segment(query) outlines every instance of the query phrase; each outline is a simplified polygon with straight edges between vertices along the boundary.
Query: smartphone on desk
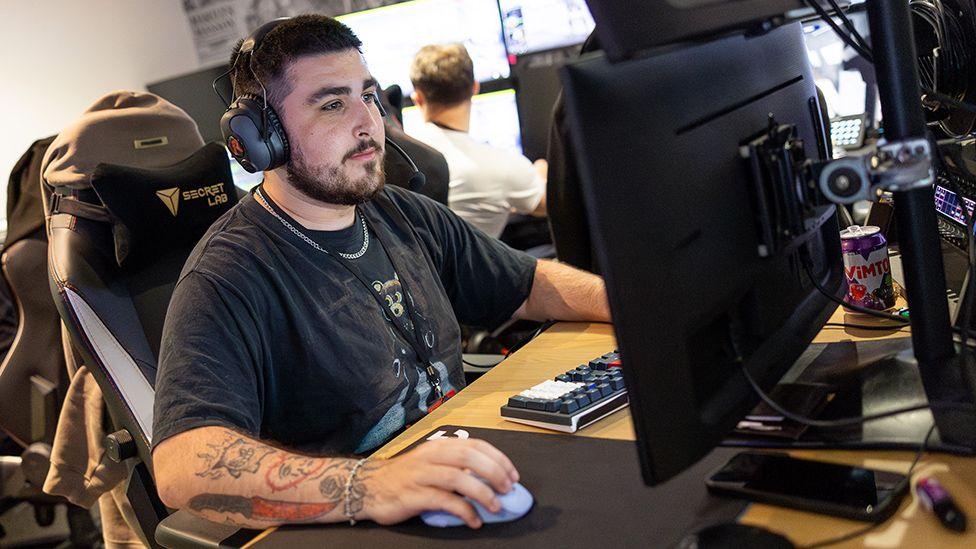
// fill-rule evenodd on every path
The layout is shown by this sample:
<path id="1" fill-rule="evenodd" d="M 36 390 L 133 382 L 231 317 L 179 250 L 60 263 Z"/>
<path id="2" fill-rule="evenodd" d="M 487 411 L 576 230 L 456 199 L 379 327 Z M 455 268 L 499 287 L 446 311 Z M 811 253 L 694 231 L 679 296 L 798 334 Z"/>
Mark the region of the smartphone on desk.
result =
<path id="1" fill-rule="evenodd" d="M 738 454 L 722 467 L 711 475 L 706 484 L 710 492 L 852 519 L 873 522 L 882 522 L 893 514 L 908 488 L 907 478 L 901 474 L 796 458 L 780 453 L 744 452 Z"/>

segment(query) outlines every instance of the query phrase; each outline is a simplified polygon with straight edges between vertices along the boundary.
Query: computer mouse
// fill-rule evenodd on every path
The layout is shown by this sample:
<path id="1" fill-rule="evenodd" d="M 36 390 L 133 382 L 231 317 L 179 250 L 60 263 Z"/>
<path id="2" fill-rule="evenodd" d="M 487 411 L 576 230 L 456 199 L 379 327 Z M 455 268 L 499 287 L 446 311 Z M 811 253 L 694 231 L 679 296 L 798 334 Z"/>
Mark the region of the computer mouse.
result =
<path id="1" fill-rule="evenodd" d="M 788 539 L 781 535 L 758 526 L 735 523 L 720 523 L 700 530 L 683 538 L 678 547 L 682 549 L 737 549 L 741 548 L 760 549 L 792 549 L 796 546 Z"/>
<path id="2" fill-rule="evenodd" d="M 514 483 L 511 491 L 506 494 L 497 494 L 501 507 L 500 513 L 492 513 L 478 503 L 468 498 L 464 498 L 471 503 L 485 524 L 514 521 L 521 518 L 530 510 L 534 502 L 534 498 L 528 490 L 519 483 Z M 441 528 L 466 525 L 461 519 L 450 513 L 442 511 L 429 511 L 421 514 L 421 519 L 428 525 Z"/>

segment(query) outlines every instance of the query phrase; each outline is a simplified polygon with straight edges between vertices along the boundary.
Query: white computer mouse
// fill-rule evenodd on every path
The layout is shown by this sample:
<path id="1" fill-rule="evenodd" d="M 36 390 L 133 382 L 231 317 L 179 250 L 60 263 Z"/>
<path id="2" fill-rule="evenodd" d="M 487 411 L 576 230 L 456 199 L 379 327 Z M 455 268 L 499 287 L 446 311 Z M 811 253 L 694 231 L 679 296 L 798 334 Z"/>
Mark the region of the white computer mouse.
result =
<path id="1" fill-rule="evenodd" d="M 531 509 L 535 499 L 526 488 L 519 483 L 514 483 L 511 491 L 506 494 L 497 494 L 502 509 L 497 513 L 492 513 L 478 503 L 468 498 L 464 498 L 471 503 L 485 524 L 514 521 L 522 517 Z M 436 527 L 451 527 L 466 525 L 461 519 L 450 513 L 442 511 L 429 511 L 421 514 L 421 518 L 426 524 Z"/>

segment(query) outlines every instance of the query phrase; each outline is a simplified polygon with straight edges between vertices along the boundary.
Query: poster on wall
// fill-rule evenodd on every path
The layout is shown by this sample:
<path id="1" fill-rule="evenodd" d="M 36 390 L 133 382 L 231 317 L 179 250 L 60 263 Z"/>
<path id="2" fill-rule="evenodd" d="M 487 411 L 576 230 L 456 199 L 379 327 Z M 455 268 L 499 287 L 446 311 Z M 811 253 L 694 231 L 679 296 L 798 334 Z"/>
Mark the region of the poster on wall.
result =
<path id="1" fill-rule="evenodd" d="M 333 16 L 397 3 L 401 0 L 183 0 L 183 7 L 191 29 L 198 58 L 201 66 L 211 66 L 227 62 L 233 49 L 237 42 L 263 23 L 276 18 L 308 13 L 316 13 Z"/>

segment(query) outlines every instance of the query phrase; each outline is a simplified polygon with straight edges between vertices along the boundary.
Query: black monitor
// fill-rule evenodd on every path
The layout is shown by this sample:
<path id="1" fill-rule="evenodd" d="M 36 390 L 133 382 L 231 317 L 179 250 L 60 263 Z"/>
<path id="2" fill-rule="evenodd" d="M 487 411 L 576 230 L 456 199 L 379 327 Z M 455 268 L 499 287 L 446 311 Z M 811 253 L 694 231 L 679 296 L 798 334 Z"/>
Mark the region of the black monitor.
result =
<path id="1" fill-rule="evenodd" d="M 147 90 L 169 101 L 184 110 L 196 122 L 205 141 L 223 141 L 220 126 L 220 119 L 227 107 L 216 95 L 212 86 L 215 79 L 227 70 L 226 64 L 215 67 L 200 70 L 184 75 L 153 83 L 147 85 Z M 223 78 L 218 83 L 218 88 L 225 98 L 230 99 L 232 92 L 229 78 Z"/>
<path id="2" fill-rule="evenodd" d="M 518 88 L 517 98 L 519 118 L 522 134 L 522 144 L 525 156 L 533 160 L 546 157 L 554 106 L 562 87 L 559 77 L 559 71 L 563 65 L 579 56 L 579 45 L 564 48 L 519 56 L 511 69 Z"/>
<path id="3" fill-rule="evenodd" d="M 591 54 L 566 67 L 563 74 L 567 111 L 595 248 L 604 272 L 627 384 L 645 483 L 658 484 L 682 471 L 712 450 L 759 400 L 741 370 L 744 366 L 766 391 L 778 382 L 817 334 L 837 306 L 812 286 L 805 270 L 803 256 L 822 285 L 838 298 L 847 290 L 842 272 L 838 222 L 832 205 L 815 206 L 805 219 L 805 230 L 774 248 L 765 247 L 760 203 L 770 197 L 758 191 L 742 148 L 768 131 L 770 114 L 778 124 L 792 124 L 809 159 L 825 156 L 825 135 L 799 23 L 751 38 L 739 35 L 611 65 L 603 54 Z"/>
<path id="4" fill-rule="evenodd" d="M 644 49 L 676 42 L 713 37 L 719 33 L 754 28 L 768 20 L 783 20 L 794 16 L 809 15 L 813 10 L 802 0 L 587 0 L 601 43 L 609 58 L 615 60 L 627 58 Z M 839 0 L 838 4 L 847 5 L 847 0 Z"/>

